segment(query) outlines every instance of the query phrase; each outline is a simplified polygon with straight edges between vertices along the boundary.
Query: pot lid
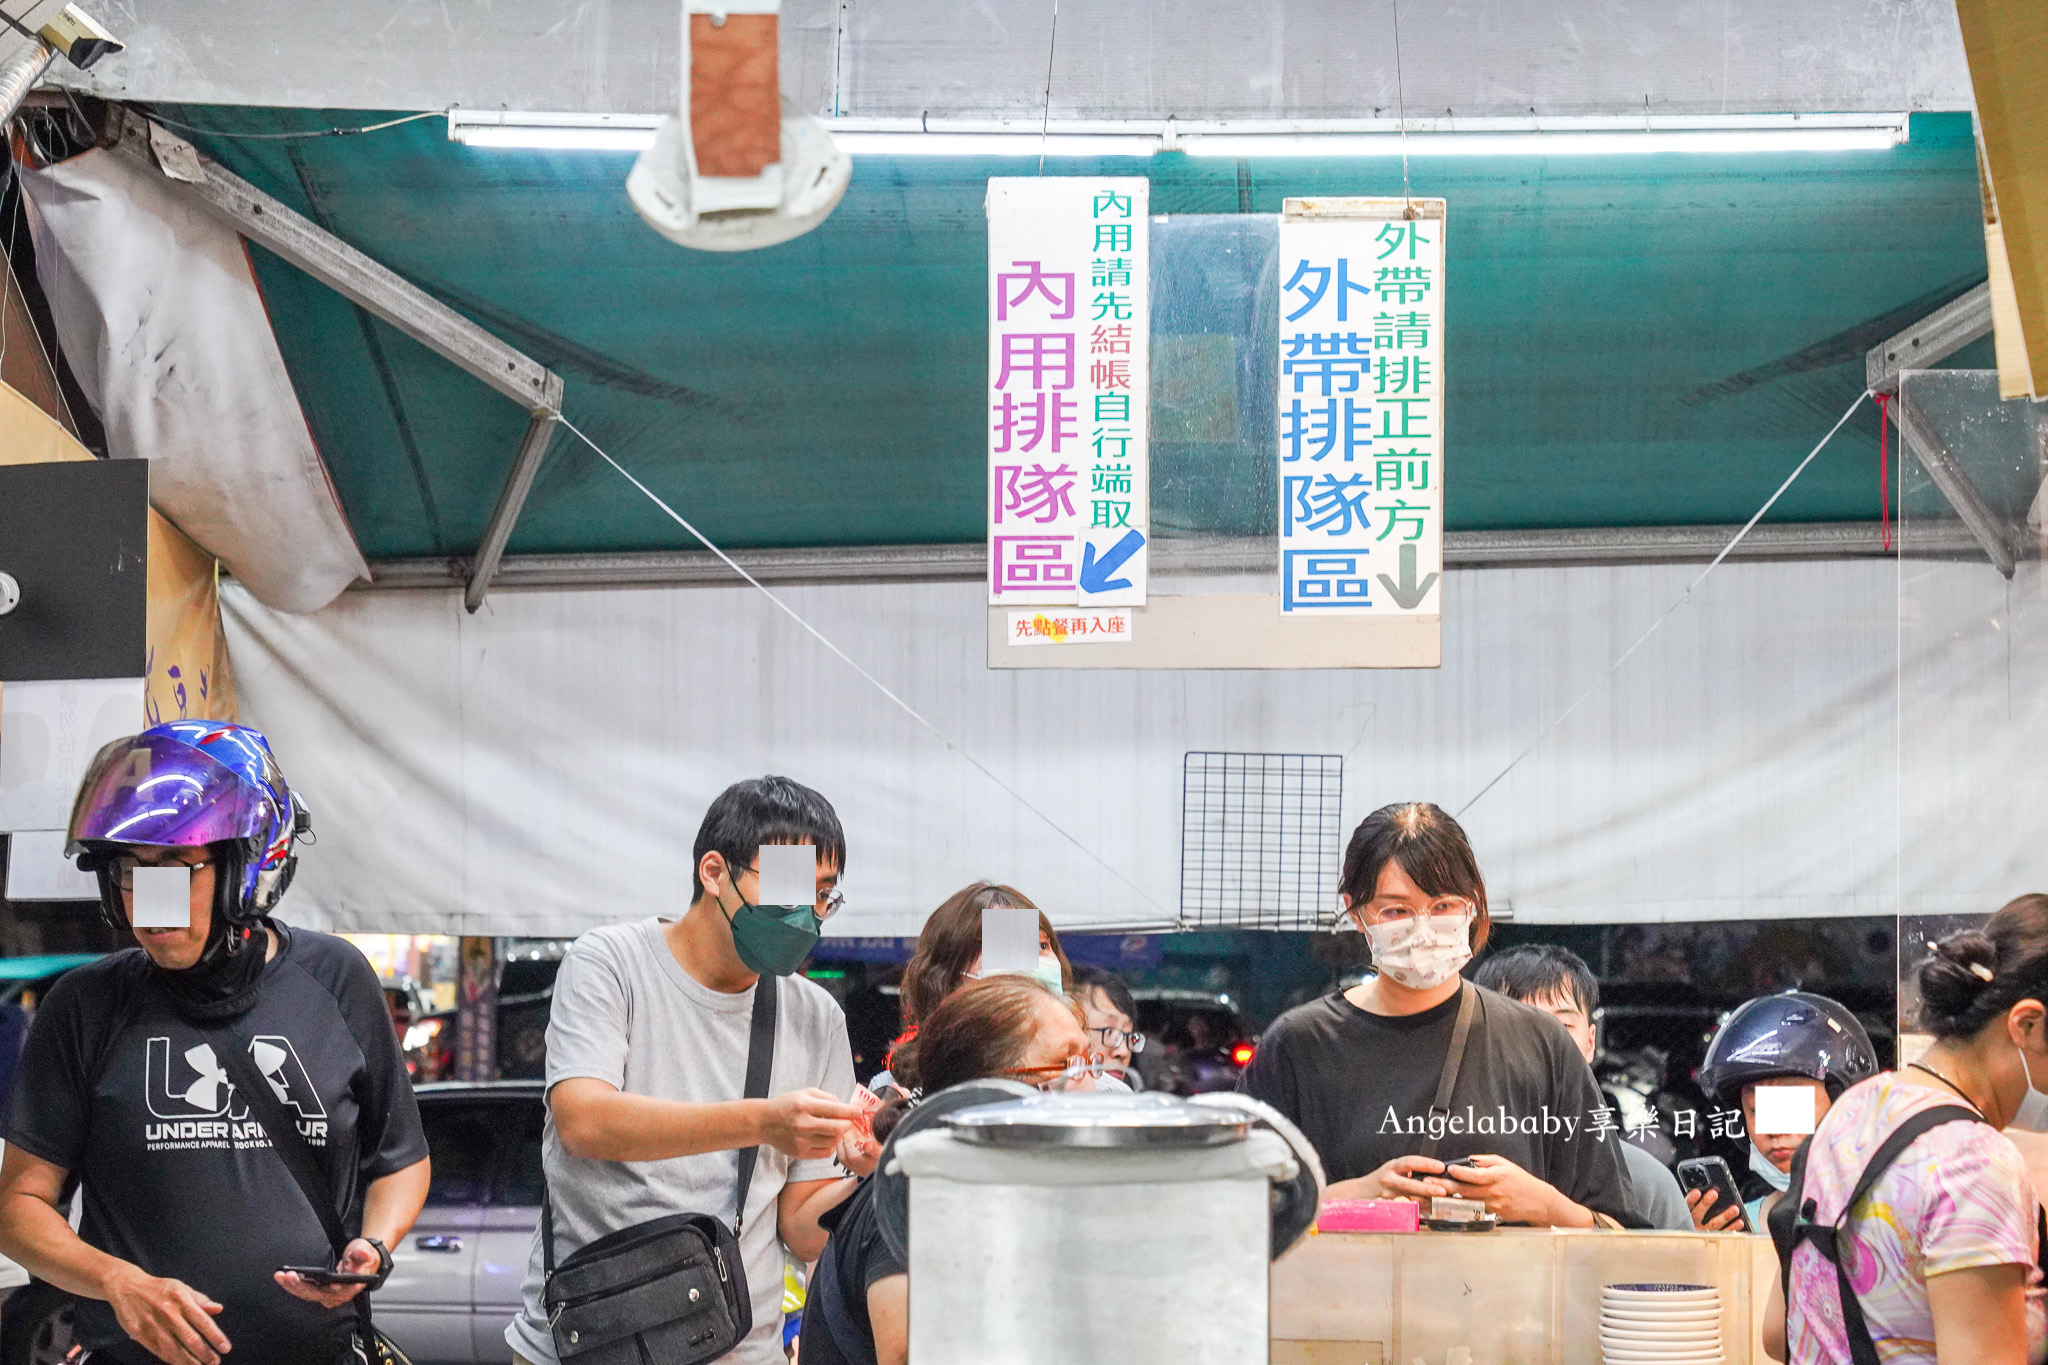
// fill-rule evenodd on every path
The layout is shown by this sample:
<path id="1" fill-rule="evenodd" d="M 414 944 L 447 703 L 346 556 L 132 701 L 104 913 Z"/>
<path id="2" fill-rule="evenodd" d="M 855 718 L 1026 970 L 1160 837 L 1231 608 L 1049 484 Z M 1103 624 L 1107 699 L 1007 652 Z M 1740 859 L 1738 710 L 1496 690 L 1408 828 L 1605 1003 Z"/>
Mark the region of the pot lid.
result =
<path id="1" fill-rule="evenodd" d="M 942 1122 L 961 1140 L 988 1146 L 1177 1149 L 1219 1146 L 1244 1140 L 1252 1121 L 1241 1112 L 1195 1105 L 1172 1095 L 1085 1093 L 1039 1094 L 1022 1100 L 973 1107 L 947 1115 Z"/>

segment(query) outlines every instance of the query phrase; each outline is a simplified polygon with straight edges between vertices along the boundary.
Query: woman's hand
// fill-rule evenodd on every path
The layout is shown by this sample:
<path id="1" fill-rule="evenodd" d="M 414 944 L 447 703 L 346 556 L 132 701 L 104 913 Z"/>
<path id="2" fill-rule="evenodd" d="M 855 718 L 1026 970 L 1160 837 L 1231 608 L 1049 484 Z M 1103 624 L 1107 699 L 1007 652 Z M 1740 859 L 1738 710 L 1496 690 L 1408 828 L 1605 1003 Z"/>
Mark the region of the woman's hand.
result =
<path id="1" fill-rule="evenodd" d="M 1719 1200 L 1717 1192 L 1711 1189 L 1687 1191 L 1684 1197 L 1695 1227 L 1700 1230 L 1717 1232 L 1740 1228 L 1743 1212 L 1739 1205 L 1713 1212 L 1713 1207 Z"/>
<path id="2" fill-rule="evenodd" d="M 1330 1184 L 1325 1189 L 1325 1199 L 1372 1199 L 1405 1198 L 1417 1200 L 1448 1195 L 1454 1192 L 1448 1180 L 1420 1178 L 1441 1175 L 1445 1168 L 1442 1162 L 1415 1154 L 1394 1158 L 1368 1175 Z"/>
<path id="3" fill-rule="evenodd" d="M 1547 1183 L 1506 1158 L 1495 1155 L 1477 1155 L 1467 1158 L 1473 1165 L 1456 1167 L 1452 1173 L 1455 1195 L 1480 1201 L 1499 1221 L 1537 1226 L 1592 1226 L 1592 1214 Z"/>

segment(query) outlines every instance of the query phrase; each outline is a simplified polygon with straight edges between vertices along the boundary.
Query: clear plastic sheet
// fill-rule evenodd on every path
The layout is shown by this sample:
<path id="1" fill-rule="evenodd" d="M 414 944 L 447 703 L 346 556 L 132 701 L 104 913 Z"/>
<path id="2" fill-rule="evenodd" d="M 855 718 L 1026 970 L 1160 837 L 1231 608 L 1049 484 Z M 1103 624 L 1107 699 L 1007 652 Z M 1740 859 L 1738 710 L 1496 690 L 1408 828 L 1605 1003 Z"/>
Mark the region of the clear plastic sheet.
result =
<path id="1" fill-rule="evenodd" d="M 1908 437 L 1895 456 L 1900 498 L 1897 683 L 1899 774 L 1917 774 L 1898 783 L 1901 1061 L 1916 1055 L 1917 971 L 1929 941 L 1977 922 L 2016 895 L 2048 889 L 2048 642 L 2048 576 L 2043 572 L 2041 511 L 2048 410 L 2028 402 L 1999 402 L 1994 370 L 1909 371 L 1902 379 L 1898 413 Z"/>
<path id="2" fill-rule="evenodd" d="M 1163 540 L 1276 535 L 1278 217 L 1269 214 L 1159 216 L 1151 224 L 1152 357 L 1151 477 L 1154 536 Z"/>

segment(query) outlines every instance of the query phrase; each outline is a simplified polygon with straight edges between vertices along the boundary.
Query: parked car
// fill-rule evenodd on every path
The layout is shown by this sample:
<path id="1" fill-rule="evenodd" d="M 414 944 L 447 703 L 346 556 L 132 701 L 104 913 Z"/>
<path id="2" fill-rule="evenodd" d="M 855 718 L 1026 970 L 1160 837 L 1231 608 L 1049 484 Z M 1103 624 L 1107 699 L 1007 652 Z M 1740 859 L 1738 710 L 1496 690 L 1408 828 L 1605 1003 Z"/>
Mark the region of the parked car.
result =
<path id="1" fill-rule="evenodd" d="M 421 1086 L 417 1093 L 432 1164 L 432 1180 L 425 1208 L 401 1247 L 394 1248 L 393 1273 L 373 1301 L 376 1322 L 419 1365 L 468 1365 L 472 1362 L 509 1362 L 513 1356 L 502 1335 L 518 1310 L 543 1191 L 541 1148 L 545 1112 L 543 1084 L 536 1080 L 474 1084 L 448 1083 Z"/>
<path id="2" fill-rule="evenodd" d="M 373 1300 L 376 1322 L 419 1365 L 471 1365 L 512 1361 L 502 1333 L 518 1310 L 543 1188 L 541 1161 L 545 1087 L 536 1081 L 421 1086 L 417 1093 L 433 1168 L 427 1203 L 411 1232 L 394 1251 L 393 1273 Z M 70 1296 L 34 1280 L 0 1305 L 0 1365 L 58 1365 L 73 1342 Z"/>
<path id="3" fill-rule="evenodd" d="M 1239 1076 L 1252 1057 L 1256 1041 L 1249 1022 L 1229 995 L 1209 991 L 1143 988 L 1133 991 L 1138 1011 L 1137 1025 L 1148 1042 L 1134 1060 L 1147 1088 L 1188 1095 L 1206 1092 L 1234 1090 Z"/>

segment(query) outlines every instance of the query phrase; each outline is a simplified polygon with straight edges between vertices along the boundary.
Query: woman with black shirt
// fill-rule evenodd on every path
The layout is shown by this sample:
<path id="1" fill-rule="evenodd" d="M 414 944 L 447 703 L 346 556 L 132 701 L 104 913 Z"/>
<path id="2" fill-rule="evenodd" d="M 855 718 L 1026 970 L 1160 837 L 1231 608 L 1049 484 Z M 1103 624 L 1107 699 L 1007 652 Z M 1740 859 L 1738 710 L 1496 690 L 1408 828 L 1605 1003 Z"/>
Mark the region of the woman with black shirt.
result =
<path id="1" fill-rule="evenodd" d="M 1376 974 L 1357 986 L 1289 1010 L 1268 1029 L 1240 1083 L 1241 1090 L 1273 1105 L 1295 1122 L 1318 1150 L 1330 1179 L 1328 1198 L 1423 1198 L 1447 1195 L 1482 1201 L 1501 1222 L 1568 1228 L 1638 1223 L 1612 1117 L 1578 1048 L 1557 1021 L 1542 1011 L 1464 981 L 1459 971 L 1485 943 L 1490 926 L 1485 888 L 1468 840 L 1457 822 L 1432 803 L 1408 803 L 1384 807 L 1363 820 L 1347 846 L 1340 887 L 1345 912 L 1369 939 Z"/>

